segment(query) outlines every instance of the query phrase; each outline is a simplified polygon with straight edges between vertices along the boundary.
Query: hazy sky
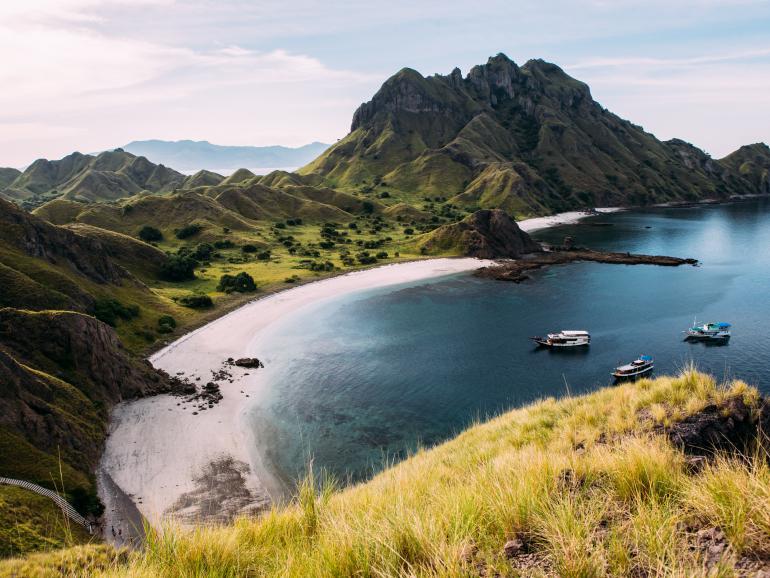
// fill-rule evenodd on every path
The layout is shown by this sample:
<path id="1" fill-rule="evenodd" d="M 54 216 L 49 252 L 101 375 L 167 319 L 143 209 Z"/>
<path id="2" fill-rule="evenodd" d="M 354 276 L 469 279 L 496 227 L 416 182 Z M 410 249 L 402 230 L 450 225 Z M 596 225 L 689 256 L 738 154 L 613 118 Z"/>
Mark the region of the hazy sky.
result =
<path id="1" fill-rule="evenodd" d="M 528 58 L 548 59 L 591 86 L 594 97 L 607 108 L 665 139 L 678 135 L 719 157 L 746 143 L 770 140 L 770 0 L 493 0 L 470 2 L 447 0 L 316 1 L 307 0 L 0 0 L 0 166 L 22 166 L 39 157 L 57 158 L 76 150 L 90 152 L 149 138 L 208 140 L 217 144 L 298 145 L 317 140 L 331 142 L 347 134 L 353 110 L 397 70 L 408 65 L 424 74 L 447 73 L 456 65 L 464 71 L 501 51 L 522 65 Z"/>

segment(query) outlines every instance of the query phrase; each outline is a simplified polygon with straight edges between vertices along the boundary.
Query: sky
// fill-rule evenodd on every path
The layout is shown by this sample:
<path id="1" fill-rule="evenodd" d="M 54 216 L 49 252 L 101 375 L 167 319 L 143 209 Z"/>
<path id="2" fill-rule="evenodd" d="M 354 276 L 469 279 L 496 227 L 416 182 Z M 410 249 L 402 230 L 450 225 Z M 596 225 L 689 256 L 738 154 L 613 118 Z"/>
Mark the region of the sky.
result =
<path id="1" fill-rule="evenodd" d="M 720 158 L 745 143 L 770 142 L 770 0 L 486 0 L 482 2 L 433 0 L 0 0 L 0 166 L 24 167 L 36 158 L 59 158 L 74 151 L 95 152 L 150 138 L 207 140 L 216 144 L 297 146 L 314 141 L 333 142 L 347 134 L 353 113 L 360 103 L 368 100 L 388 77 L 407 65 L 426 75 L 468 69 L 501 51 L 520 64 L 533 57 L 556 63 L 573 76 L 589 84 L 594 98 L 607 108 L 664 139 L 679 137 Z"/>

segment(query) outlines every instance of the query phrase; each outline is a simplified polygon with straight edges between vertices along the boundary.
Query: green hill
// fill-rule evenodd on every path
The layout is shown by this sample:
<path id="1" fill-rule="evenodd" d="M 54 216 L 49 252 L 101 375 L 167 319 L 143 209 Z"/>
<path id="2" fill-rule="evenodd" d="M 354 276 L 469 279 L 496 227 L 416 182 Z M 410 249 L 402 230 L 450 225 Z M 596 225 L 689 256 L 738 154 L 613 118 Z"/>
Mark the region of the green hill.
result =
<path id="1" fill-rule="evenodd" d="M 131 554 L 126 562 L 95 548 L 89 557 L 80 549 L 0 564 L 0 576 L 62 568 L 108 577 L 245 576 L 417 576 L 422 577 L 507 576 L 616 577 L 639 576 L 761 576 L 770 539 L 770 466 L 755 444 L 770 423 L 768 402 L 739 380 L 720 387 L 708 376 L 687 370 L 680 375 L 622 385 L 575 397 L 549 398 L 476 425 L 442 445 L 421 451 L 365 483 L 338 491 L 330 481 L 311 477 L 300 487 L 296 501 L 257 518 L 239 520 L 230 527 L 202 527 L 190 532 L 171 526 L 150 535 L 146 549 Z"/>
<path id="2" fill-rule="evenodd" d="M 13 168 L 0 168 L 0 190 L 7 188 L 9 185 L 21 175 L 21 171 Z"/>
<path id="3" fill-rule="evenodd" d="M 59 227 L 30 214 L 14 204 L 0 199 L 0 394 L 0 476 L 19 478 L 63 491 L 80 512 L 98 512 L 93 475 L 103 444 L 110 407 L 123 399 L 169 389 L 169 380 L 125 350 L 115 329 L 98 318 L 114 324 L 126 340 L 147 342 L 142 336 L 155 330 L 159 316 L 173 310 L 139 279 L 156 277 L 168 257 L 156 248 L 129 237 L 83 225 Z M 28 492 L 1 492 L 0 497 L 6 509 L 0 517 L 5 526 L 0 535 L 0 551 L 8 554 L 63 544 L 64 529 L 55 532 L 54 520 L 36 514 L 27 520 L 10 520 L 5 512 L 21 513 L 34 506 L 35 498 Z"/>
<path id="4" fill-rule="evenodd" d="M 225 177 L 211 171 L 205 170 L 201 170 L 186 178 L 183 182 L 181 188 L 188 189 L 193 189 L 199 187 L 211 186 L 221 184 Z"/>
<path id="5" fill-rule="evenodd" d="M 240 215 L 230 210 L 208 195 L 193 191 L 184 191 L 168 195 L 143 195 L 129 198 L 118 204 L 76 204 L 59 198 L 35 209 L 34 214 L 55 223 L 82 223 L 128 235 L 135 236 L 142 226 L 151 225 L 160 229 L 170 237 L 174 237 L 174 232 L 193 222 L 200 224 L 203 228 L 214 228 L 220 232 L 223 226 L 235 230 L 245 230 L 252 229 L 254 225 L 248 222 Z"/>
<path id="6" fill-rule="evenodd" d="M 143 158 L 118 149 L 95 156 L 74 153 L 60 160 L 53 161 L 41 159 L 35 161 L 12 181 L 0 187 L 0 197 L 23 203 L 29 207 L 37 206 L 53 198 L 59 198 L 83 202 L 100 202 L 111 201 L 129 196 L 145 190 L 158 193 L 171 191 L 182 186 L 185 176 L 162 165 L 157 165 Z"/>
<path id="7" fill-rule="evenodd" d="M 593 99 L 588 86 L 564 73 L 557 65 L 533 59 L 520 67 L 500 53 L 483 65 L 473 67 L 464 78 L 457 68 L 450 75 L 425 77 L 407 68 L 387 80 L 372 99 L 357 109 L 348 135 L 298 172 L 305 177 L 319 179 L 331 187 L 372 192 L 391 190 L 408 200 L 439 196 L 467 208 L 501 208 L 518 217 L 548 213 L 582 207 L 632 205 L 726 197 L 735 194 L 766 193 L 770 151 L 765 145 L 752 145 L 750 159 L 738 163 L 730 157 L 749 155 L 740 151 L 719 162 L 693 146 L 680 140 L 662 142 L 643 129 L 607 111 Z"/>

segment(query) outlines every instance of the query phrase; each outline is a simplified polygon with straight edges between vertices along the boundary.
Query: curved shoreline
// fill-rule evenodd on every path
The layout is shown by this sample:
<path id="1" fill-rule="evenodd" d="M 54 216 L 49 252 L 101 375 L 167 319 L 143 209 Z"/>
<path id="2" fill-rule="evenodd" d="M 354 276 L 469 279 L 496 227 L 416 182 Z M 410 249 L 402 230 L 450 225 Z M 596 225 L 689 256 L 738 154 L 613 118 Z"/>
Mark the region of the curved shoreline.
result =
<path id="1" fill-rule="evenodd" d="M 223 364 L 228 358 L 259 357 L 259 352 L 250 350 L 257 337 L 275 322 L 306 307 L 347 294 L 368 289 L 421 281 L 474 270 L 491 262 L 469 258 L 442 258 L 400 263 L 340 275 L 289 289 L 251 302 L 183 336 L 150 357 L 151 364 L 173 375 L 186 378 L 200 386 L 212 379 L 211 375 L 224 368 L 230 375 L 219 382 L 223 398 L 218 404 L 201 409 L 200 404 L 172 395 L 162 395 L 121 403 L 112 412 L 109 433 L 100 467 L 135 504 L 143 516 L 158 527 L 164 519 L 172 518 L 184 524 L 227 521 L 240 514 L 252 513 L 269 505 L 272 496 L 279 494 L 280 484 L 250 449 L 258 441 L 242 422 L 243 414 L 267 385 L 259 370 L 239 368 Z M 103 497 L 110 512 L 109 495 Z"/>

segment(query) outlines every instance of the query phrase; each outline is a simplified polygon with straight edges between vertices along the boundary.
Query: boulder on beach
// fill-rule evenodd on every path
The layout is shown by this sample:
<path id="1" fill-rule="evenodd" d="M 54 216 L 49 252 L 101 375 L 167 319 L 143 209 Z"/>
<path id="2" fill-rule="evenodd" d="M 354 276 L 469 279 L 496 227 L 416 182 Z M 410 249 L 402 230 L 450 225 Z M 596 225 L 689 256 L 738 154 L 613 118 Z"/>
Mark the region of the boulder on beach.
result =
<path id="1" fill-rule="evenodd" d="M 248 368 L 257 368 L 264 367 L 258 358 L 238 358 L 234 363 L 236 366 Z"/>

